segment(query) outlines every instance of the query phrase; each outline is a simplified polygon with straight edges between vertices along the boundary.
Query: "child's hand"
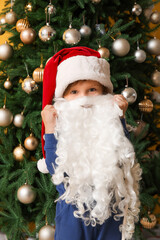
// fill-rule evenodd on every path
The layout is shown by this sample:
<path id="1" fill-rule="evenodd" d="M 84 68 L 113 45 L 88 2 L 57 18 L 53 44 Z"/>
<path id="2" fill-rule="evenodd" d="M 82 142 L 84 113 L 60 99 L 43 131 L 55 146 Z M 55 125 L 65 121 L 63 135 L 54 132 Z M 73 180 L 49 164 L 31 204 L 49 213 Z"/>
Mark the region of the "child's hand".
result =
<path id="1" fill-rule="evenodd" d="M 125 115 L 125 113 L 128 107 L 128 103 L 127 100 L 122 96 L 124 95 L 118 94 L 116 95 L 114 95 L 114 100 L 118 103 L 118 107 L 119 106 L 122 111 L 123 109 L 123 118 Z"/>
<path id="2" fill-rule="evenodd" d="M 56 125 L 56 121 L 57 113 L 54 107 L 55 106 L 50 105 L 46 105 L 42 111 L 41 113 L 42 119 L 44 123 L 45 127 L 45 132 L 46 134 L 50 133 L 54 133 L 55 125 Z"/>

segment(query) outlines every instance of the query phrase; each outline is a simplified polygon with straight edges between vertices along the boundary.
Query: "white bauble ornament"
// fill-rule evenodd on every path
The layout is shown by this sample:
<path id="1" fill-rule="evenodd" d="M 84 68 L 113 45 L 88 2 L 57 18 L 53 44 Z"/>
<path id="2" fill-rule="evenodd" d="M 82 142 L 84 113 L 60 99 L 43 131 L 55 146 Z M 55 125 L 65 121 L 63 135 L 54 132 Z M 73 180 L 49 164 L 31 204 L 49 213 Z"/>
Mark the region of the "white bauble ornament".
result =
<path id="1" fill-rule="evenodd" d="M 7 13 L 5 17 L 6 24 L 7 23 L 13 25 L 16 23 L 17 19 L 16 13 L 11 9 L 10 12 Z"/>
<path id="2" fill-rule="evenodd" d="M 13 117 L 12 112 L 11 114 L 10 110 L 8 110 L 5 106 L 4 104 L 3 108 L 0 108 L 0 127 L 6 127 L 10 125 L 12 123 Z"/>
<path id="3" fill-rule="evenodd" d="M 21 127 L 22 127 L 24 119 L 24 117 L 22 113 L 20 114 L 16 114 L 14 117 L 13 123 L 15 126 L 20 128 Z"/>
<path id="4" fill-rule="evenodd" d="M 150 20 L 153 24 L 157 24 L 160 23 L 160 12 L 156 11 L 155 11 L 151 14 L 150 19 Z"/>
<path id="5" fill-rule="evenodd" d="M 0 45 L 0 60 L 4 60 L 4 61 L 9 59 L 12 55 L 13 53 L 13 49 L 7 42 L 6 40 L 5 44 Z"/>
<path id="6" fill-rule="evenodd" d="M 26 184 L 22 185 L 18 190 L 17 193 L 17 197 L 20 202 L 24 204 L 29 204 L 33 202 L 35 200 L 36 196 L 36 192 L 34 191 L 32 186 L 28 184 Z"/>
<path id="7" fill-rule="evenodd" d="M 159 87 L 160 85 L 160 72 L 157 70 L 156 70 L 152 73 L 151 77 L 153 84 L 157 87 Z"/>
<path id="8" fill-rule="evenodd" d="M 39 232 L 38 237 L 39 235 L 39 240 L 54 240 L 54 237 L 55 231 L 53 227 L 49 225 L 46 225 L 42 227 Z"/>
<path id="9" fill-rule="evenodd" d="M 22 83 L 22 88 L 25 92 L 29 94 L 30 93 L 33 91 L 37 90 L 38 88 L 38 87 L 34 80 L 29 76 L 27 76 Z"/>
<path id="10" fill-rule="evenodd" d="M 135 59 L 134 59 L 137 63 L 141 63 L 145 61 L 146 59 L 146 54 L 144 50 L 138 49 L 134 52 Z"/>
<path id="11" fill-rule="evenodd" d="M 37 147 L 38 146 L 38 142 L 37 138 L 36 138 L 31 134 L 30 136 L 25 139 L 24 144 L 25 148 L 30 151 L 34 151 Z"/>
<path id="12" fill-rule="evenodd" d="M 130 45 L 129 43 L 126 39 L 121 38 L 114 40 L 114 41 L 112 45 L 112 50 L 115 55 L 122 57 L 126 55 L 127 55 L 130 50 Z"/>
<path id="13" fill-rule="evenodd" d="M 77 29 L 71 28 L 71 27 L 70 25 L 69 29 L 66 30 L 63 34 L 63 39 L 66 43 L 67 44 L 73 45 L 78 43 L 81 39 L 81 35 L 79 31 Z"/>
<path id="14" fill-rule="evenodd" d="M 137 16 L 139 16 L 142 12 L 142 8 L 139 4 L 135 3 L 132 9 L 132 13 Z"/>
<path id="15" fill-rule="evenodd" d="M 154 39 L 149 40 L 147 44 L 147 49 L 149 53 L 156 55 L 160 55 L 160 40 L 156 38 L 152 38 Z"/>
<path id="16" fill-rule="evenodd" d="M 129 104 L 133 104 L 136 100 L 137 99 L 137 95 L 136 91 L 132 88 L 130 87 L 126 87 L 121 93 L 125 98 Z"/>
<path id="17" fill-rule="evenodd" d="M 56 32 L 49 24 L 48 22 L 46 25 L 42 27 L 39 31 L 39 38 L 43 41 L 45 42 L 50 40 L 55 36 Z"/>
<path id="18" fill-rule="evenodd" d="M 4 83 L 4 88 L 8 90 L 12 88 L 12 83 L 9 79 L 8 77 L 7 79 Z"/>
<path id="19" fill-rule="evenodd" d="M 80 31 L 82 37 L 86 37 L 91 35 L 91 28 L 88 26 L 84 24 L 80 29 L 79 31 Z"/>

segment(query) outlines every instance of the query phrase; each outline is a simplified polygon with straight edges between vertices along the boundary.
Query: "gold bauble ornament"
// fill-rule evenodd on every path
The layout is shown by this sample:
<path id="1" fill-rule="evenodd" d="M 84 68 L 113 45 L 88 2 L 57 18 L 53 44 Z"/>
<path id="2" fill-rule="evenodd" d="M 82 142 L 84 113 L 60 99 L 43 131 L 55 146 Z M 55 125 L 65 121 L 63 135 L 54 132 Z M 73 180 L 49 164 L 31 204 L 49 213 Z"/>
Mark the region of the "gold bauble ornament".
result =
<path id="1" fill-rule="evenodd" d="M 140 222 L 144 228 L 149 229 L 150 229 L 154 228 L 157 222 L 156 216 L 154 214 L 150 214 L 149 212 L 149 218 L 145 217 L 143 217 L 140 221 Z"/>
<path id="2" fill-rule="evenodd" d="M 153 83 L 156 87 L 160 87 L 160 72 L 157 70 L 156 70 L 152 73 L 151 78 Z"/>
<path id="3" fill-rule="evenodd" d="M 11 114 L 10 110 L 8 110 L 5 106 L 4 104 L 3 108 L 0 108 L 0 127 L 6 127 L 10 125 L 12 123 L 13 117 L 12 112 Z"/>
<path id="4" fill-rule="evenodd" d="M 109 58 L 110 54 L 110 53 L 109 49 L 108 49 L 104 47 L 99 46 L 98 50 L 97 50 L 100 54 L 102 58 Z"/>
<path id="5" fill-rule="evenodd" d="M 8 77 L 7 79 L 4 83 L 4 88 L 8 90 L 12 88 L 12 83 L 9 79 Z"/>
<path id="6" fill-rule="evenodd" d="M 76 29 L 72 28 L 71 24 L 69 28 L 69 29 L 66 30 L 63 34 L 63 39 L 67 45 L 68 44 L 73 45 L 78 43 L 81 39 L 81 35 L 79 31 Z"/>
<path id="7" fill-rule="evenodd" d="M 147 99 L 146 95 L 144 98 L 145 99 L 141 101 L 138 105 L 139 108 L 141 112 L 146 113 L 150 113 L 153 109 L 153 104 L 151 100 Z"/>
<path id="8" fill-rule="evenodd" d="M 137 136 L 141 135 L 141 138 L 147 137 L 145 136 L 148 134 L 148 130 L 146 129 L 145 131 L 146 125 L 146 123 L 142 120 L 138 120 L 136 121 L 137 125 L 136 127 L 132 127 L 131 131 L 133 132 L 135 137 L 139 137 Z"/>
<path id="9" fill-rule="evenodd" d="M 39 240 L 54 240 L 54 236 L 55 232 L 54 227 L 51 226 L 47 224 L 41 228 L 38 234 L 39 238 Z"/>
<path id="10" fill-rule="evenodd" d="M 29 76 L 27 76 L 22 83 L 22 88 L 25 92 L 29 94 L 30 93 L 33 91 L 37 90 L 38 88 L 38 87 L 34 80 Z"/>
<path id="11" fill-rule="evenodd" d="M 0 45 L 0 60 L 4 60 L 4 61 L 9 59 L 12 55 L 13 53 L 13 49 L 7 42 L 6 40 L 5 44 Z"/>
<path id="12" fill-rule="evenodd" d="M 25 139 L 24 144 L 25 148 L 30 151 L 34 151 L 37 147 L 38 146 L 38 142 L 37 138 L 34 137 L 33 134 L 29 134 L 31 135 Z"/>
<path id="13" fill-rule="evenodd" d="M 31 185 L 27 184 L 22 185 L 18 190 L 17 193 L 17 197 L 20 202 L 24 204 L 28 204 L 32 203 L 35 199 L 36 197 L 36 193 Z"/>
<path id="14" fill-rule="evenodd" d="M 16 13 L 11 9 L 10 12 L 7 13 L 5 17 L 6 23 L 13 25 L 16 23 L 17 19 Z"/>
<path id="15" fill-rule="evenodd" d="M 151 14 L 150 19 L 150 20 L 153 24 L 157 24 L 160 23 L 160 12 L 156 11 L 155 11 Z"/>
<path id="16" fill-rule="evenodd" d="M 43 78 L 44 68 L 42 63 L 40 66 L 41 67 L 36 68 L 33 73 L 33 80 L 36 82 L 43 82 Z"/>
<path id="17" fill-rule="evenodd" d="M 25 150 L 25 149 L 20 143 L 20 145 L 14 148 L 13 152 L 13 156 L 15 160 L 20 162 L 24 160 L 24 155 L 27 159 L 29 156 L 29 152 Z"/>
<path id="18" fill-rule="evenodd" d="M 24 19 L 19 19 L 16 24 L 16 30 L 19 32 L 21 32 L 26 29 L 29 28 L 29 22 L 26 18 Z"/>
<path id="19" fill-rule="evenodd" d="M 46 25 L 42 27 L 39 31 L 39 38 L 43 41 L 45 42 L 51 40 L 56 34 L 56 32 L 49 24 L 48 22 Z"/>
<path id="20" fill-rule="evenodd" d="M 13 123 L 15 126 L 20 128 L 21 127 L 22 127 L 24 119 L 23 113 L 19 114 L 16 114 L 14 117 Z"/>
<path id="21" fill-rule="evenodd" d="M 29 2 L 25 7 L 25 10 L 31 12 L 33 8 L 32 5 L 33 4 Z"/>
<path id="22" fill-rule="evenodd" d="M 21 41 L 25 44 L 29 44 L 33 43 L 36 37 L 36 33 L 34 29 L 30 28 L 26 28 L 28 29 L 24 29 L 20 34 L 20 37 Z"/>
<path id="23" fill-rule="evenodd" d="M 121 38 L 114 40 L 114 41 L 112 45 L 112 50 L 115 55 L 122 57 L 126 55 L 127 55 L 130 50 L 130 45 L 129 43 L 126 39 Z"/>
<path id="24" fill-rule="evenodd" d="M 56 9 L 54 5 L 50 3 L 49 3 L 45 9 L 45 13 L 48 13 L 49 15 L 56 14 Z"/>

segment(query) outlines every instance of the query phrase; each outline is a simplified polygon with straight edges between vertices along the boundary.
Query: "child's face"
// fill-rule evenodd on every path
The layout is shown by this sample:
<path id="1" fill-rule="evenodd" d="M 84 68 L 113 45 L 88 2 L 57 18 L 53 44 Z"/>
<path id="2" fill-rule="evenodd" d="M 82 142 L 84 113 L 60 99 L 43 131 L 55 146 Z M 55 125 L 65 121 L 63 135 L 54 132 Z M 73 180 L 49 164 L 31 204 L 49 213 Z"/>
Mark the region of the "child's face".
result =
<path id="1" fill-rule="evenodd" d="M 80 97 L 89 96 L 93 96 L 102 95 L 103 93 L 103 87 L 99 82 L 92 80 L 83 80 L 76 82 L 67 88 L 65 92 L 64 93 L 63 97 L 68 100 L 73 100 Z"/>

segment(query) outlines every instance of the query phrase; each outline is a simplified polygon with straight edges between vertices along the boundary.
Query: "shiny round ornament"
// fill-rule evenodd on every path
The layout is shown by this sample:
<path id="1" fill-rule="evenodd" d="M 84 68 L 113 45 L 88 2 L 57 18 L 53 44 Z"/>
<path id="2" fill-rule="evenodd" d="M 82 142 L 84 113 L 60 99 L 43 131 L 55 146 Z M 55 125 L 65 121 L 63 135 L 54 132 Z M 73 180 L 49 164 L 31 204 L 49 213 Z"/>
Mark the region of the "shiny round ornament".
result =
<path id="1" fill-rule="evenodd" d="M 34 191 L 32 186 L 27 184 L 22 185 L 18 190 L 17 193 L 17 197 L 20 202 L 24 204 L 28 204 L 32 203 L 35 199 L 36 198 L 36 194 L 35 191 Z"/>
<path id="2" fill-rule="evenodd" d="M 0 35 L 3 35 L 5 32 L 3 28 L 3 27 L 0 26 Z"/>
<path id="3" fill-rule="evenodd" d="M 29 76 L 27 76 L 22 83 L 22 88 L 25 92 L 29 94 L 30 93 L 33 91 L 37 90 L 38 88 L 38 87 L 34 80 Z"/>
<path id="4" fill-rule="evenodd" d="M 92 0 L 92 3 L 96 3 L 96 4 L 101 2 L 101 0 Z"/>
<path id="5" fill-rule="evenodd" d="M 156 11 L 155 11 L 151 14 L 150 19 L 151 23 L 156 24 L 160 23 L 160 12 Z"/>
<path id="6" fill-rule="evenodd" d="M 14 25 L 16 23 L 17 19 L 16 13 L 11 9 L 10 12 L 7 13 L 5 17 L 6 24 L 7 23 L 11 25 Z"/>
<path id="7" fill-rule="evenodd" d="M 152 94 L 152 99 L 156 101 L 158 103 L 160 103 L 160 93 L 156 91 L 153 91 Z"/>
<path id="8" fill-rule="evenodd" d="M 78 43 L 81 39 L 81 35 L 79 31 L 78 30 L 73 28 L 70 28 L 66 30 L 63 34 L 63 39 L 67 45 L 68 44 L 73 45 Z"/>
<path id="9" fill-rule="evenodd" d="M 135 16 L 139 16 L 142 12 L 142 8 L 139 4 L 135 3 L 132 9 L 132 14 L 137 15 Z"/>
<path id="10" fill-rule="evenodd" d="M 13 151 L 13 156 L 15 160 L 20 162 L 24 160 L 24 156 L 27 157 L 29 156 L 29 153 L 20 145 L 16 147 L 15 147 Z"/>
<path id="11" fill-rule="evenodd" d="M 21 127 L 22 127 L 24 119 L 24 117 L 22 113 L 20 114 L 16 114 L 14 117 L 13 123 L 15 126 L 20 128 Z"/>
<path id="12" fill-rule="evenodd" d="M 39 238 L 39 240 L 54 240 L 54 236 L 55 232 L 54 227 L 53 227 L 49 225 L 44 225 L 46 226 L 43 226 L 40 230 L 38 234 Z"/>
<path id="13" fill-rule="evenodd" d="M 31 12 L 33 8 L 32 5 L 33 4 L 29 2 L 25 7 L 25 10 Z"/>
<path id="14" fill-rule="evenodd" d="M 136 127 L 132 127 L 132 131 L 135 137 L 137 137 L 141 136 L 141 139 L 146 137 L 146 136 L 148 133 L 148 129 L 146 129 L 146 125 L 148 125 L 142 120 L 138 120 L 136 121 L 137 125 Z"/>
<path id="15" fill-rule="evenodd" d="M 91 35 L 91 28 L 87 25 L 84 24 L 80 29 L 81 30 L 79 30 L 82 37 L 87 37 Z"/>
<path id="16" fill-rule="evenodd" d="M 3 61 L 7 60 L 12 56 L 13 52 L 13 49 L 6 41 L 5 44 L 0 45 L 0 60 L 4 60 Z"/>
<path id="17" fill-rule="evenodd" d="M 24 29 L 20 34 L 20 37 L 21 41 L 25 44 L 29 44 L 33 43 L 36 37 L 36 33 L 34 29 L 30 28 L 26 28 L 28 29 Z"/>
<path id="18" fill-rule="evenodd" d="M 145 217 L 143 217 L 140 221 L 140 222 L 144 228 L 149 229 L 150 229 L 154 228 L 157 222 L 157 220 L 154 214 L 150 214 L 149 212 L 149 218 Z"/>
<path id="19" fill-rule="evenodd" d="M 19 19 L 16 24 L 16 30 L 19 32 L 21 32 L 26 29 L 29 28 L 29 21 L 26 19 Z"/>
<path id="20" fill-rule="evenodd" d="M 8 77 L 7 79 L 4 83 L 4 88 L 8 90 L 12 88 L 12 83 L 9 79 Z"/>
<path id="21" fill-rule="evenodd" d="M 127 101 L 129 104 L 133 104 L 136 100 L 137 99 L 137 95 L 136 91 L 132 88 L 130 87 L 126 87 L 121 93 Z"/>
<path id="22" fill-rule="evenodd" d="M 150 113 L 153 109 L 153 104 L 151 100 L 147 99 L 146 95 L 144 98 L 145 99 L 141 101 L 138 105 L 139 108 L 141 112 L 146 113 Z"/>
<path id="23" fill-rule="evenodd" d="M 99 52 L 102 58 L 109 58 L 110 54 L 109 49 L 108 49 L 104 47 L 99 47 L 97 51 Z"/>
<path id="24" fill-rule="evenodd" d="M 36 138 L 31 134 L 30 136 L 25 139 L 24 144 L 25 148 L 28 150 L 33 151 L 37 148 L 38 144 L 38 142 L 37 138 Z"/>
<path id="25" fill-rule="evenodd" d="M 121 38 L 114 40 L 114 41 L 112 45 L 112 50 L 115 55 L 122 57 L 126 55 L 127 55 L 130 50 L 130 45 L 129 43 L 126 39 Z"/>
<path id="26" fill-rule="evenodd" d="M 36 68 L 33 73 L 33 80 L 36 82 L 43 82 L 43 77 L 44 71 L 43 64 L 41 64 L 40 67 Z"/>
<path id="27" fill-rule="evenodd" d="M 54 14 L 56 14 L 56 9 L 54 5 L 50 3 L 49 4 L 45 9 L 45 12 L 51 15 Z"/>
<path id="28" fill-rule="evenodd" d="M 146 59 L 146 54 L 144 50 L 138 49 L 137 49 L 134 54 L 135 58 L 135 60 L 134 58 L 135 62 L 140 63 L 144 62 Z"/>
<path id="29" fill-rule="evenodd" d="M 4 15 L 0 17 L 0 25 L 3 25 L 4 28 L 6 25 L 5 26 L 6 22 L 5 15 Z"/>
<path id="30" fill-rule="evenodd" d="M 159 55 L 160 55 L 160 40 L 156 38 L 152 38 L 154 39 L 149 40 L 147 44 L 147 49 L 150 54 Z"/>
<path id="31" fill-rule="evenodd" d="M 152 73 L 151 78 L 153 83 L 156 87 L 160 87 L 160 72 L 157 70 L 156 70 Z"/>
<path id="32" fill-rule="evenodd" d="M 49 24 L 48 22 L 45 27 L 44 25 L 39 31 L 39 38 L 43 41 L 45 42 L 51 40 L 56 34 L 56 32 Z"/>
<path id="33" fill-rule="evenodd" d="M 151 15 L 153 11 L 152 11 L 154 7 L 154 5 L 149 6 L 148 8 L 144 9 L 144 16 L 145 16 L 147 20 L 149 20 Z"/>
<path id="34" fill-rule="evenodd" d="M 156 58 L 159 64 L 160 62 L 160 55 L 159 55 L 157 56 L 156 57 Z"/>
<path id="35" fill-rule="evenodd" d="M 8 110 L 4 105 L 3 108 L 0 108 L 0 127 L 5 127 L 9 126 L 12 122 L 13 118 L 13 114 L 9 111 L 11 110 Z"/>

